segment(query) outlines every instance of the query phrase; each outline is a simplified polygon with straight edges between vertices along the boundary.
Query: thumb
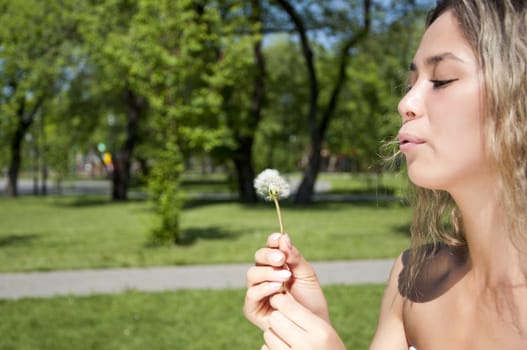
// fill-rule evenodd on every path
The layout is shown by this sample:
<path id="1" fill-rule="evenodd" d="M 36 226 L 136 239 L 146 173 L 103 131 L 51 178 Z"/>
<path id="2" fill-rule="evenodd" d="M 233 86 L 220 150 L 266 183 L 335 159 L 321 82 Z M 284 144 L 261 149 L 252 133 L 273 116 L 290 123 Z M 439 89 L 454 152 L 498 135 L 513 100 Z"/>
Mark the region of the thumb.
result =
<path id="1" fill-rule="evenodd" d="M 315 271 L 311 265 L 306 261 L 300 252 L 291 242 L 291 240 L 288 234 L 285 234 L 280 238 L 279 247 L 280 250 L 285 253 L 286 257 L 286 264 L 289 268 L 292 274 L 296 279 L 309 280 L 314 279 L 312 280 L 318 281 Z"/>

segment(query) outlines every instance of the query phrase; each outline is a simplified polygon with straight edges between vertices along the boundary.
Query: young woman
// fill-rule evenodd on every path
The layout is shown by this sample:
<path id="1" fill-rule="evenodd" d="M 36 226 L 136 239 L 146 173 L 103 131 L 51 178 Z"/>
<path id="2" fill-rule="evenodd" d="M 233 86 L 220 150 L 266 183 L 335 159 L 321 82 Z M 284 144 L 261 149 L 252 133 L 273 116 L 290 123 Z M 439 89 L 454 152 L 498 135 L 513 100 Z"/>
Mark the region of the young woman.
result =
<path id="1" fill-rule="evenodd" d="M 370 348 L 375 350 L 415 348 L 419 350 L 470 349 L 527 350 L 527 0 L 447 0 L 440 2 L 430 14 L 426 30 L 410 67 L 410 85 L 398 108 L 403 121 L 399 134 L 400 149 L 406 159 L 409 178 L 415 185 L 415 211 L 412 229 L 412 248 L 396 260 L 383 297 L 377 330 Z M 324 349 L 338 350 L 346 348 L 330 324 L 326 302 L 314 271 L 287 237 L 274 234 L 269 237 L 266 247 L 255 252 L 256 265 L 247 272 L 248 287 L 244 309 L 246 317 L 264 331 L 264 350 L 295 349 L 299 350 Z M 287 293 L 279 293 L 283 281 L 288 283 Z"/>

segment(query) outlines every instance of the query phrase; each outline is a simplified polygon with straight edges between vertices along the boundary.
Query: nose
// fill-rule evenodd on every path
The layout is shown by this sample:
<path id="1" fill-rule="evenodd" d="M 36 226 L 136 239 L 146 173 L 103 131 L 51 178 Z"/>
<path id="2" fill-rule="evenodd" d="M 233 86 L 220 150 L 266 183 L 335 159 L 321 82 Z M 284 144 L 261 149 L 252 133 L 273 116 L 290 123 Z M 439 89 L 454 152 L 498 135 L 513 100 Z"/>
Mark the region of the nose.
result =
<path id="1" fill-rule="evenodd" d="M 403 124 L 411 120 L 419 118 L 423 115 L 423 98 L 422 93 L 418 90 L 418 86 L 414 85 L 399 102 L 398 107 L 398 111 L 402 118 Z"/>

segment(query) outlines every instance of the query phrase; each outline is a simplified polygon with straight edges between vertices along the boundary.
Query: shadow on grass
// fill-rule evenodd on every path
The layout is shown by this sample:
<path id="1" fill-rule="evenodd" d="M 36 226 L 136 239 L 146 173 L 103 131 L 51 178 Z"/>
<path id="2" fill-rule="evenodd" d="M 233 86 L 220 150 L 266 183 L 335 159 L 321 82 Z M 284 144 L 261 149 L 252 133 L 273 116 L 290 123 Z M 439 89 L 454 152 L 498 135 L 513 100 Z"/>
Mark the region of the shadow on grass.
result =
<path id="1" fill-rule="evenodd" d="M 238 234 L 215 227 L 206 227 L 204 228 L 188 228 L 181 232 L 181 235 L 177 239 L 176 245 L 181 247 L 186 246 L 190 246 L 195 244 L 197 240 L 213 240 L 228 239 L 232 239 L 237 238 Z M 147 243 L 147 248 L 154 248 L 164 246 L 166 246 L 166 243 L 159 243 L 154 240 Z"/>
<path id="2" fill-rule="evenodd" d="M 229 185 L 228 181 L 224 179 L 220 178 L 216 179 L 212 178 L 208 179 L 198 178 L 196 179 L 184 179 L 182 182 L 182 187 L 187 186 L 198 185 L 202 186 L 203 185 L 224 187 L 228 187 Z"/>
<path id="3" fill-rule="evenodd" d="M 352 189 L 346 189 L 338 190 L 340 189 L 331 190 L 327 193 L 331 194 L 352 195 L 394 195 L 398 190 L 394 187 L 390 186 L 379 186 L 375 187 L 371 187 Z"/>
<path id="4" fill-rule="evenodd" d="M 184 202 L 183 209 L 190 209 L 213 205 L 229 203 L 239 203 L 239 201 L 235 199 L 229 199 L 231 198 L 223 199 L 219 198 L 221 199 L 189 199 Z"/>
<path id="5" fill-rule="evenodd" d="M 180 238 L 177 244 L 186 246 L 194 244 L 198 239 L 211 240 L 229 239 L 233 239 L 237 236 L 234 232 L 224 230 L 216 227 L 209 227 L 205 228 L 193 228 L 185 229 L 182 233 Z"/>
<path id="6" fill-rule="evenodd" d="M 380 208 L 384 209 L 389 208 L 400 208 L 406 206 L 398 201 L 372 200 L 366 200 L 359 198 L 345 198 L 343 199 L 339 199 L 317 200 L 309 204 L 295 204 L 289 201 L 285 201 L 284 203 L 280 203 L 281 207 L 294 211 L 301 211 L 306 209 L 324 211 L 333 211 L 348 210 L 351 208 Z"/>
<path id="7" fill-rule="evenodd" d="M 0 248 L 17 245 L 25 245 L 30 244 L 40 236 L 37 234 L 13 234 L 4 237 L 0 237 Z"/>
<path id="8" fill-rule="evenodd" d="M 54 205 L 60 207 L 80 207 L 78 208 L 88 207 L 103 206 L 121 204 L 125 203 L 144 202 L 146 199 L 137 198 L 129 199 L 125 201 L 112 201 L 109 197 L 105 196 L 95 196 L 87 195 L 85 196 L 81 196 L 61 197 L 54 201 Z"/>
<path id="9" fill-rule="evenodd" d="M 410 231 L 411 225 L 410 223 L 406 223 L 408 224 L 398 225 L 393 227 L 393 232 L 397 234 L 402 235 L 409 237 L 410 237 Z"/>

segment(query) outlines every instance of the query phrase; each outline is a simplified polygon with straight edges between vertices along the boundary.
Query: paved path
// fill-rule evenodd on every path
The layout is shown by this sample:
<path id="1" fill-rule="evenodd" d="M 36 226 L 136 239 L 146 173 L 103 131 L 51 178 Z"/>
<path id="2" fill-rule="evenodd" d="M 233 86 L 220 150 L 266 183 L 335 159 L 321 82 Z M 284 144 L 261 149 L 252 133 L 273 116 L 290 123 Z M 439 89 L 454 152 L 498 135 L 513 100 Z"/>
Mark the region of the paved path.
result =
<path id="1" fill-rule="evenodd" d="M 245 274 L 249 266 L 247 263 L 237 265 L 215 265 L 116 269 L 18 273 L 0 274 L 0 299 L 15 299 L 27 297 L 48 297 L 62 295 L 80 295 L 118 293 L 129 290 L 148 291 L 177 290 L 182 289 L 208 289 L 241 288 L 245 287 Z M 385 283 L 394 260 L 361 260 L 354 261 L 319 262 L 312 263 L 322 284 L 352 284 Z"/>

